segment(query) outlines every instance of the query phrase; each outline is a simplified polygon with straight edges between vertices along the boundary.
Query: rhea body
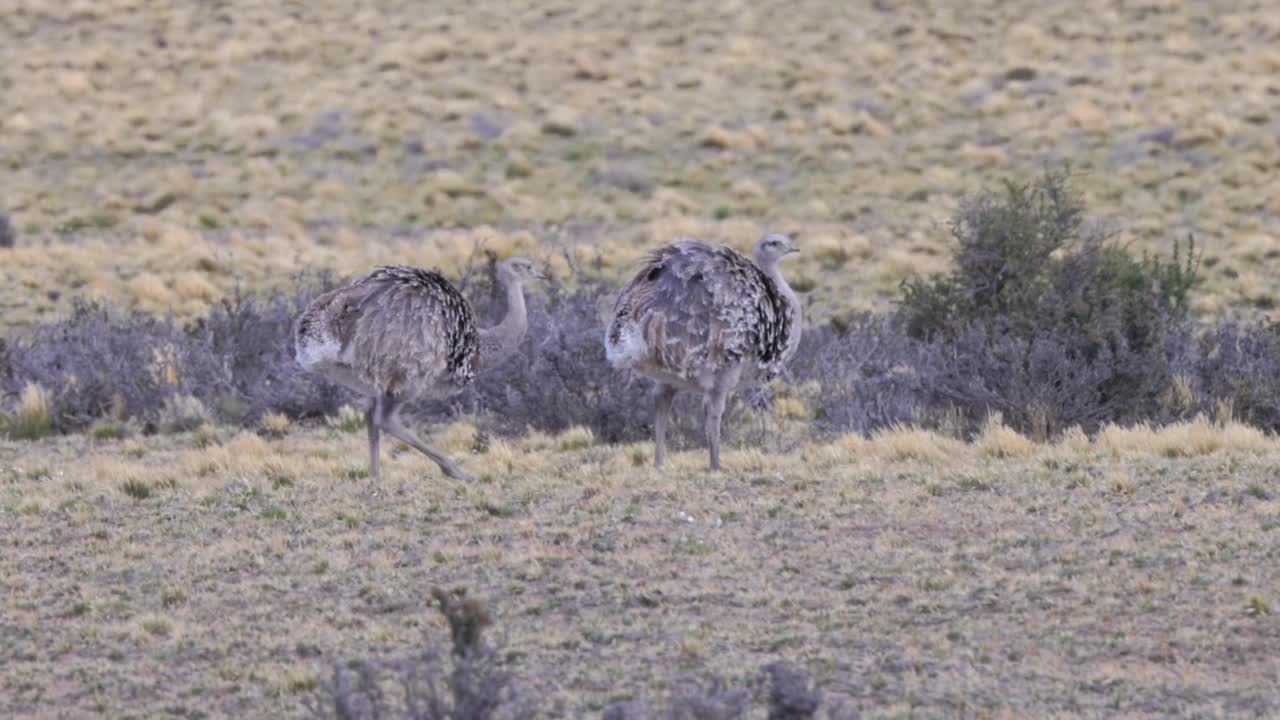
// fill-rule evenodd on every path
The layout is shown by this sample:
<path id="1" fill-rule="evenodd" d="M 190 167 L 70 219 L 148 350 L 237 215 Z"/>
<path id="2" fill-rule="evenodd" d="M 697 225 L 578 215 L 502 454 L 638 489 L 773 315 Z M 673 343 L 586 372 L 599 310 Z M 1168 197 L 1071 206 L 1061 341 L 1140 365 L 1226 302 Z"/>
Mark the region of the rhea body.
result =
<path id="1" fill-rule="evenodd" d="M 605 340 L 607 358 L 614 367 L 630 369 L 655 380 L 655 466 L 662 467 L 665 457 L 665 437 L 675 396 L 682 391 L 703 395 L 711 470 L 720 469 L 721 420 L 727 399 L 742 379 L 770 379 L 781 371 L 800 343 L 802 316 L 799 300 L 779 271 L 778 260 L 795 251 L 789 236 L 770 232 L 756 243 L 751 260 L 728 246 L 714 245 L 683 238 L 652 253 L 616 299 Z"/>
<path id="2" fill-rule="evenodd" d="M 496 327 L 478 329 L 472 309 L 461 293 L 438 272 L 402 265 L 385 266 L 318 297 L 299 315 L 294 326 L 296 360 L 301 366 L 368 398 L 367 422 L 371 477 L 380 478 L 379 443 L 383 431 L 425 454 L 450 478 L 472 479 L 446 456 L 422 442 L 400 419 L 399 410 L 407 403 L 420 398 L 442 397 L 461 391 L 481 372 L 501 362 L 516 351 L 528 328 L 524 291 L 525 282 L 542 277 L 529 258 L 513 257 L 500 263 L 496 274 L 506 293 L 506 315 Z"/>

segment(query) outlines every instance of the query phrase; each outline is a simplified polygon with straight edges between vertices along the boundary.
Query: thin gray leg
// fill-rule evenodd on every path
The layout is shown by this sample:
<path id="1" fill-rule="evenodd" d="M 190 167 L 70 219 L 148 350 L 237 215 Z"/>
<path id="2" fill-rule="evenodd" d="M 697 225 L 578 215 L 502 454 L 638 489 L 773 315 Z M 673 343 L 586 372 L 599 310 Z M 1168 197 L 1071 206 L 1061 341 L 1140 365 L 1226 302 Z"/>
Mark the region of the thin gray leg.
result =
<path id="1" fill-rule="evenodd" d="M 720 470 L 721 419 L 726 403 L 728 392 L 721 388 L 715 388 L 707 393 L 704 398 L 706 413 L 706 430 L 710 456 L 710 470 Z"/>
<path id="2" fill-rule="evenodd" d="M 710 470 L 720 470 L 721 421 L 728 397 L 737 384 L 741 373 L 742 365 L 736 365 L 726 369 L 716 380 L 715 384 L 705 393 L 704 400 L 706 412 L 706 428 L 710 457 Z"/>
<path id="3" fill-rule="evenodd" d="M 366 415 L 370 461 L 370 477 L 376 481 L 380 479 L 380 435 L 379 428 L 381 416 L 380 407 L 381 398 L 375 397 L 370 401 L 370 405 Z"/>
<path id="4" fill-rule="evenodd" d="M 659 383 L 655 389 L 655 419 L 654 423 L 655 443 L 655 449 L 654 464 L 655 468 L 661 468 L 665 458 L 665 449 L 666 431 L 670 419 L 673 401 L 677 393 L 675 386 Z"/>
<path id="5" fill-rule="evenodd" d="M 444 455 L 426 445 L 411 431 L 403 425 L 398 415 L 398 407 L 393 403 L 385 403 L 382 409 L 381 429 L 421 452 L 437 464 L 445 475 L 452 478 L 462 480 L 473 480 L 472 476 L 463 471 Z"/>

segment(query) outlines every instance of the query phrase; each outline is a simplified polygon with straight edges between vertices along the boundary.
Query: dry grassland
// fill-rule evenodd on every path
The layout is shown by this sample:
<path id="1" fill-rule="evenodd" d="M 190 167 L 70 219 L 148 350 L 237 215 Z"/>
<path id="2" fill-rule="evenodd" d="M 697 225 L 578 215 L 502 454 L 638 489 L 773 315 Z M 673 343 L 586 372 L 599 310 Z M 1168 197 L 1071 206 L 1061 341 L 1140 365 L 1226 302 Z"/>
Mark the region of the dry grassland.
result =
<path id="1" fill-rule="evenodd" d="M 939 269 L 947 252 L 945 221 L 959 196 L 1007 176 L 1028 177 L 1047 162 L 1070 160 L 1083 176 L 1088 206 L 1139 248 L 1167 247 L 1168 240 L 1194 231 L 1206 253 L 1207 284 L 1196 309 L 1201 315 L 1274 306 L 1280 227 L 1279 19 L 1266 3 L 1089 2 L 731 3 L 642 2 L 380 3 L 375 7 L 326 0 L 295 6 L 243 2 L 142 4 L 129 0 L 56 3 L 13 0 L 0 4 L 0 158 L 7 177 L 0 198 L 27 246 L 0 267 L 0 312 L 10 328 L 63 310 L 72 291 L 96 294 L 145 309 L 194 314 L 235 283 L 277 285 L 303 263 L 354 273 L 391 256 L 456 269 L 460 235 L 501 235 L 503 247 L 562 234 L 547 227 L 568 224 L 615 274 L 641 250 L 685 230 L 746 246 L 764 226 L 804 230 L 808 257 L 794 267 L 819 316 L 841 307 L 881 307 L 902 276 Z M 439 226 L 498 228 L 438 233 Z"/>
<path id="2" fill-rule="evenodd" d="M 364 437 L 358 428 L 290 430 L 275 421 L 271 437 L 214 428 L 144 440 L 96 441 L 83 437 L 0 445 L 0 573 L 7 579 L 0 642 L 7 661 L 0 687 L 0 712 L 10 716 L 291 716 L 336 659 L 402 652 L 424 635 L 446 636 L 428 600 L 431 587 L 464 585 L 492 603 L 515 671 L 555 715 L 591 710 L 632 693 L 654 700 L 689 675 L 713 673 L 744 684 L 766 663 L 785 658 L 812 673 L 831 696 L 847 698 L 868 716 L 1270 716 L 1280 712 L 1277 671 L 1280 504 L 1274 485 L 1280 443 L 1246 427 L 1199 421 L 1158 431 L 1108 429 L 1093 440 L 1070 434 L 1056 445 L 1036 445 L 994 422 L 972 445 L 910 428 L 801 446 L 784 455 L 740 447 L 726 455 L 727 472 L 707 474 L 701 447 L 676 454 L 665 474 L 648 468 L 653 444 L 599 447 L 585 430 L 489 442 L 478 454 L 474 427 L 463 423 L 439 429 L 434 438 L 479 478 L 473 485 L 449 481 L 412 450 L 397 448 L 378 487 L 364 475 Z"/>

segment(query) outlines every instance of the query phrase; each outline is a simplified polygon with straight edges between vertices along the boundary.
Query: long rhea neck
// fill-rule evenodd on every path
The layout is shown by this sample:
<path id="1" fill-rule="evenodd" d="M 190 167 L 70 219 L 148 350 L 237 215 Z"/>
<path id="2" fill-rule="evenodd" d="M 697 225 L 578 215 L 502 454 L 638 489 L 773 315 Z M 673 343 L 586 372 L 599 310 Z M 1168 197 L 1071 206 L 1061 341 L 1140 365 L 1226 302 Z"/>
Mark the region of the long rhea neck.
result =
<path id="1" fill-rule="evenodd" d="M 773 281 L 781 293 L 787 301 L 795 320 L 799 322 L 801 307 L 798 297 L 789 285 L 781 273 L 778 262 L 774 262 L 761 264 L 761 268 Z"/>
<path id="2" fill-rule="evenodd" d="M 503 285 L 505 290 L 507 307 L 505 315 L 498 325 L 480 331 L 479 371 L 484 371 L 495 366 L 515 352 L 528 329 L 527 313 L 522 284 L 518 281 L 504 280 Z"/>
<path id="3" fill-rule="evenodd" d="M 787 339 L 787 347 L 784 353 L 784 358 L 789 358 L 798 348 L 803 324 L 802 307 L 798 297 L 786 281 L 779 268 L 779 263 L 775 261 L 770 263 L 761 263 L 761 268 L 770 278 L 786 301 L 791 320 L 789 337 Z"/>

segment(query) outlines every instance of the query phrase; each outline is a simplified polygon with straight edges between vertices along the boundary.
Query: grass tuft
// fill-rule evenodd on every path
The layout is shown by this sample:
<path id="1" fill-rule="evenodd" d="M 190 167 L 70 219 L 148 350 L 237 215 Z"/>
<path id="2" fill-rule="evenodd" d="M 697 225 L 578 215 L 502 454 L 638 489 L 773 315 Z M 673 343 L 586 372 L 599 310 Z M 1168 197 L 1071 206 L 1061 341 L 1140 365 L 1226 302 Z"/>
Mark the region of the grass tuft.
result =
<path id="1" fill-rule="evenodd" d="M 50 397 L 49 392 L 39 384 L 29 383 L 22 389 L 17 406 L 4 423 L 4 429 L 10 438 L 22 440 L 38 440 L 49 435 L 53 428 Z"/>

